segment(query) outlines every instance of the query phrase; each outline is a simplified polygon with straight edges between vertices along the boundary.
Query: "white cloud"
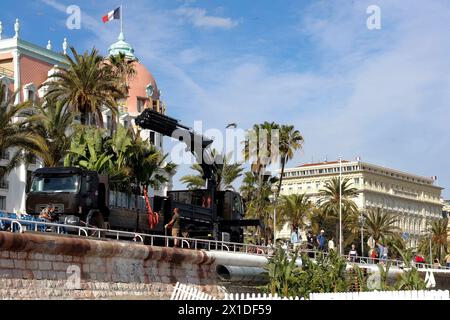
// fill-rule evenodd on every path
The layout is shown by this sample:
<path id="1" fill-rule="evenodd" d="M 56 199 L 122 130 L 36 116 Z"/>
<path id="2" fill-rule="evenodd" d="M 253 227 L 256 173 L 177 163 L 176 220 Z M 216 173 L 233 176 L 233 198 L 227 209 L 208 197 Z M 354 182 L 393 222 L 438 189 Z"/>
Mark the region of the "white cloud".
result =
<path id="1" fill-rule="evenodd" d="M 54 8 L 55 9 L 62 12 L 66 12 L 67 6 L 54 0 L 41 0 L 43 3 Z"/>
<path id="2" fill-rule="evenodd" d="M 203 9 L 199 8 L 187 7 L 181 7 L 176 10 L 177 15 L 184 17 L 188 20 L 196 27 L 215 28 L 230 29 L 236 27 L 239 23 L 231 18 L 227 18 L 207 15 L 207 11 Z"/>
<path id="3" fill-rule="evenodd" d="M 312 68 L 307 72 L 298 69 L 282 70 L 278 64 L 264 58 L 257 52 L 249 52 L 247 56 L 236 56 L 227 48 L 206 47 L 189 41 L 181 16 L 197 27 L 233 28 L 238 23 L 228 18 L 210 17 L 205 10 L 182 6 L 174 11 L 152 7 L 145 1 L 128 9 L 128 14 L 137 18 L 126 22 L 127 39 L 135 48 L 140 59 L 152 71 L 165 94 L 170 112 L 189 126 L 196 120 L 203 119 L 205 128 L 222 128 L 230 122 L 237 122 L 242 129 L 264 120 L 294 124 L 305 136 L 305 152 L 292 161 L 289 165 L 325 158 L 334 159 L 341 155 L 350 159 L 360 155 L 365 160 L 427 176 L 437 175 L 442 183 L 450 184 L 450 172 L 446 171 L 450 147 L 449 122 L 450 81 L 448 75 L 450 68 L 450 40 L 447 34 L 450 18 L 448 2 L 438 0 L 425 6 L 420 2 L 412 1 L 407 4 L 378 0 L 382 13 L 382 30 L 370 32 L 366 27 L 366 8 L 373 1 L 347 2 L 316 1 L 308 8 L 301 7 L 298 42 L 308 39 L 315 54 Z M 88 26 L 94 37 L 85 41 L 108 46 L 115 38 L 108 28 L 101 28 L 93 23 Z M 186 173 L 186 168 L 181 168 L 177 178 Z"/>

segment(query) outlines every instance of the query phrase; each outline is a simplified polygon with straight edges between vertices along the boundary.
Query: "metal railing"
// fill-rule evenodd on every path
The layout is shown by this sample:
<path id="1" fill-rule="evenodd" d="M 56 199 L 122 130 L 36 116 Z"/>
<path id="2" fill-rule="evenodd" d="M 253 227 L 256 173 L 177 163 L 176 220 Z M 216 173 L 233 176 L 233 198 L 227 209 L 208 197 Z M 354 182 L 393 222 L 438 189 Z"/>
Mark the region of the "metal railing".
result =
<path id="1" fill-rule="evenodd" d="M 14 72 L 11 70 L 7 69 L 3 67 L 0 67 L 0 75 L 9 77 L 13 78 L 14 76 Z"/>
<path id="2" fill-rule="evenodd" d="M 343 257 L 350 263 L 354 263 L 362 265 L 378 265 L 376 264 L 386 265 L 388 264 L 392 267 L 396 267 L 400 269 L 406 269 L 406 265 L 404 261 L 395 259 L 376 258 L 359 256 L 354 256 L 344 255 Z M 426 263 L 418 263 L 414 261 L 410 261 L 410 265 L 419 269 L 425 269 L 446 270 L 450 271 L 450 267 L 445 266 Z M 299 248 L 298 252 L 300 257 L 302 254 L 306 255 L 313 260 L 317 260 L 318 256 L 327 256 L 330 252 L 316 250 L 304 249 Z M 293 252 L 293 250 L 288 248 L 287 251 L 289 252 Z"/>
<path id="3" fill-rule="evenodd" d="M 167 248 L 177 240 L 181 248 L 197 250 L 201 249 L 209 251 L 220 251 L 237 252 L 260 255 L 265 253 L 264 247 L 250 244 L 246 244 L 203 239 L 176 237 L 164 235 L 156 235 L 108 229 L 101 229 L 89 226 L 75 226 L 64 224 L 49 222 L 42 219 L 26 219 L 19 217 L 15 219 L 11 218 L 0 217 L 0 221 L 4 226 L 3 231 L 18 232 L 22 233 L 27 231 L 40 232 L 48 232 L 65 235 L 75 231 L 78 236 L 96 239 L 109 239 L 122 240 L 126 239 L 151 245 L 159 245 L 164 244 Z"/>
<path id="4" fill-rule="evenodd" d="M 16 219 L 0 217 L 0 225 L 6 226 L 6 231 L 23 233 L 28 231 L 39 232 L 49 232 L 64 235 L 75 232 L 78 236 L 102 240 L 114 239 L 119 241 L 125 239 L 145 244 L 169 247 L 174 244 L 175 240 L 180 244 L 180 248 L 185 249 L 213 251 L 221 251 L 250 254 L 262 256 L 270 258 L 277 248 L 271 246 L 267 246 L 202 239 L 178 237 L 163 235 L 155 235 L 124 231 L 107 229 L 101 229 L 90 226 L 75 226 L 50 222 L 40 219 L 27 219 L 19 217 Z M 400 260 L 356 256 L 354 257 L 344 256 L 349 263 L 354 263 L 362 265 L 367 265 L 388 264 L 392 267 L 396 267 L 401 269 L 405 269 L 405 263 Z M 320 256 L 327 256 L 329 252 L 298 248 L 299 256 L 306 255 L 315 261 Z M 444 266 L 438 266 L 431 264 L 411 262 L 411 265 L 420 269 L 429 269 L 450 271 L 450 267 Z M 285 251 L 294 252 L 289 247 Z"/>

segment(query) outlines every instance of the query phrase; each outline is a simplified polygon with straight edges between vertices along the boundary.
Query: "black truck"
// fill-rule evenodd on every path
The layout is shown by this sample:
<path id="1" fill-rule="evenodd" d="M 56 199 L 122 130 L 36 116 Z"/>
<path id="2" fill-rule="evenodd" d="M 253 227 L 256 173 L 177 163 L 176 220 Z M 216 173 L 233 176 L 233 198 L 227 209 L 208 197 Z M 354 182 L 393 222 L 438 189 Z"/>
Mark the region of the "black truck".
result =
<path id="1" fill-rule="evenodd" d="M 238 242 L 243 242 L 243 231 L 246 226 L 259 226 L 259 220 L 244 220 L 244 210 L 243 201 L 239 193 L 232 191 L 216 191 L 215 173 L 221 166 L 212 159 L 204 158 L 212 141 L 179 124 L 176 120 L 148 109 L 136 119 L 136 124 L 145 129 L 153 130 L 166 136 L 172 136 L 177 130 L 181 141 L 185 142 L 188 150 L 195 156 L 202 167 L 207 185 L 205 190 L 169 191 L 165 197 L 155 196 L 150 200 L 153 213 L 158 216 L 157 223 L 150 223 L 148 209 L 144 199 L 139 192 L 128 194 L 110 190 L 107 176 L 96 172 L 73 167 L 47 168 L 38 169 L 33 173 L 31 189 L 27 195 L 26 204 L 27 213 L 38 216 L 49 205 L 53 206 L 60 222 L 69 225 L 84 225 L 151 234 L 165 234 L 165 225 L 171 220 L 174 208 L 179 208 L 182 235 L 186 237 Z"/>

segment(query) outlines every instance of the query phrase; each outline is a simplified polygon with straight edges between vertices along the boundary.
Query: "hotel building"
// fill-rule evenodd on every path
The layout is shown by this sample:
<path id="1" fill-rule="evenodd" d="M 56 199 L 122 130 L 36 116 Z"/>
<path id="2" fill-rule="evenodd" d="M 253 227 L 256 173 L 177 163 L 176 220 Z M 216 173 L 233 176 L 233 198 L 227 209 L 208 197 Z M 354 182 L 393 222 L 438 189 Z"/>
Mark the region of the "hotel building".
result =
<path id="1" fill-rule="evenodd" d="M 358 196 L 353 199 L 360 211 L 365 212 L 372 209 L 380 208 L 398 215 L 399 219 L 397 226 L 401 229 L 402 235 L 409 245 L 415 247 L 420 236 L 425 232 L 428 222 L 442 218 L 443 205 L 441 199 L 442 188 L 436 185 L 434 179 L 420 176 L 364 162 L 358 161 L 327 162 L 303 165 L 295 168 L 286 169 L 281 191 L 282 195 L 299 194 L 307 194 L 312 202 L 318 203 L 320 190 L 324 187 L 326 182 L 342 174 L 342 179 L 349 179 L 353 187 L 358 190 Z"/>
<path id="2" fill-rule="evenodd" d="M 9 37 L 5 35 L 4 27 L 0 21 L 0 85 L 5 89 L 6 95 L 0 98 L 6 99 L 16 91 L 20 91 L 15 100 L 15 104 L 44 97 L 47 87 L 41 85 L 50 81 L 49 76 L 55 72 L 57 67 L 68 67 L 67 61 L 65 57 L 69 46 L 67 39 L 63 39 L 58 49 L 53 47 L 51 40 L 44 46 L 31 43 L 20 38 L 20 24 L 18 18 L 14 25 L 13 33 Z M 161 100 L 161 95 L 154 78 L 148 69 L 142 64 L 138 60 L 131 45 L 126 42 L 122 32 L 117 40 L 108 50 L 109 55 L 125 54 L 126 58 L 132 61 L 137 74 L 129 81 L 129 94 L 127 98 L 119 102 L 119 121 L 126 127 L 132 127 L 136 130 L 133 120 L 146 108 L 152 108 L 159 112 L 166 113 L 166 108 Z M 35 163 L 28 167 L 22 165 L 11 172 L 9 176 L 0 181 L 0 210 L 17 213 L 24 211 L 27 186 L 30 182 L 31 173 L 42 165 L 37 158 Z M 142 137 L 157 147 L 162 150 L 163 146 L 163 138 L 160 134 L 147 130 L 141 130 Z M 112 116 L 106 109 L 103 114 L 106 129 L 111 130 L 112 126 Z M 13 149 L 0 156 L 0 166 L 5 166 L 13 153 Z M 160 194 L 171 188 L 170 182 L 161 190 L 153 190 Z"/>

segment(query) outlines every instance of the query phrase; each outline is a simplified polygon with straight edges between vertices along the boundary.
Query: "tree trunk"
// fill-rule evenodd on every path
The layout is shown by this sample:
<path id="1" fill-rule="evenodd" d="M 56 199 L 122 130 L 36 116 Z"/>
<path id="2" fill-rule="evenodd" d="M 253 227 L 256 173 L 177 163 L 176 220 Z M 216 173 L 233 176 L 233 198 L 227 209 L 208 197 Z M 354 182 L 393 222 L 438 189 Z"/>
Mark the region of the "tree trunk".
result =
<path id="1" fill-rule="evenodd" d="M 286 161 L 286 157 L 284 155 L 281 160 L 281 171 L 280 178 L 279 182 L 278 187 L 276 198 L 278 200 L 281 190 L 283 179 L 284 174 L 285 170 Z"/>

